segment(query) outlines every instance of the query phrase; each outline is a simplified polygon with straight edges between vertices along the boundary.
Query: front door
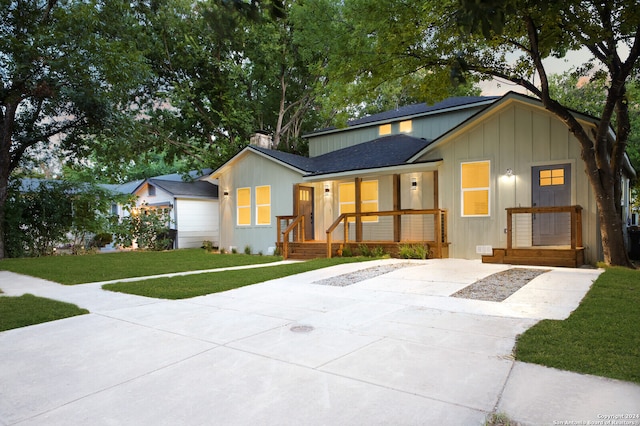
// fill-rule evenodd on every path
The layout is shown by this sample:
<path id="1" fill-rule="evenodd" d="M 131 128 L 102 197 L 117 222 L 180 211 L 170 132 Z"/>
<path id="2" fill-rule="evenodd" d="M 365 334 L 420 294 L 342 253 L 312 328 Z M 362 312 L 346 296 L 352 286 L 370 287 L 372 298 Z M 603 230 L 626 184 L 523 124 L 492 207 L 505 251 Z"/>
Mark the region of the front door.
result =
<path id="1" fill-rule="evenodd" d="M 558 165 L 538 166 L 532 167 L 532 207 L 565 206 L 571 205 L 571 164 L 560 164 Z M 569 213 L 546 213 L 532 215 L 532 241 L 534 246 L 542 246 L 565 245 L 570 243 L 570 224 L 571 219 Z"/>
<path id="2" fill-rule="evenodd" d="M 304 234 L 305 240 L 314 240 L 314 214 L 313 210 L 314 192 L 314 187 L 298 186 L 298 215 L 304 216 Z"/>

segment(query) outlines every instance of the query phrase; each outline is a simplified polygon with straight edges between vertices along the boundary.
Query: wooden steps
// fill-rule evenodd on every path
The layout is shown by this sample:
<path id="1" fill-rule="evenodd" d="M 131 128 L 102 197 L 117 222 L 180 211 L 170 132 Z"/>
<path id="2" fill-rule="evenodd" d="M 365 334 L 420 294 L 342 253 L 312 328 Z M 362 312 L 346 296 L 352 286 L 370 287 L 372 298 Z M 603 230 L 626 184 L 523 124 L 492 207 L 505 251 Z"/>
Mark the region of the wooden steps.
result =
<path id="1" fill-rule="evenodd" d="M 299 243 L 293 242 L 288 244 L 289 248 L 289 259 L 304 260 L 319 258 L 327 258 L 327 244 L 323 242 L 309 242 Z"/>
<path id="2" fill-rule="evenodd" d="M 581 267 L 584 263 L 584 247 L 579 247 L 575 249 L 567 248 L 514 248 L 510 249 L 498 248 L 493 248 L 493 255 L 482 255 L 482 263 L 506 264 L 537 266 L 568 267 Z"/>

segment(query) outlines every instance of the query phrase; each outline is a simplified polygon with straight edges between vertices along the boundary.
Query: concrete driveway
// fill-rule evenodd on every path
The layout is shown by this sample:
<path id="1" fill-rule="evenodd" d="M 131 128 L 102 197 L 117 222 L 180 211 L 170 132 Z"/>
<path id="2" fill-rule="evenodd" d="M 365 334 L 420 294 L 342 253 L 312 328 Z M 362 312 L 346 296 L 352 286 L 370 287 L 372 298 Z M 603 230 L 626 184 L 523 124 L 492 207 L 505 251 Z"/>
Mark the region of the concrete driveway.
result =
<path id="1" fill-rule="evenodd" d="M 29 293 L 71 302 L 90 310 L 90 314 L 0 333 L 0 425 L 208 425 L 212 424 L 259 425 L 479 425 L 489 413 L 497 411 L 525 424 L 553 424 L 557 422 L 597 422 L 605 416 L 640 413 L 640 385 L 572 373 L 514 361 L 511 355 L 516 336 L 543 318 L 564 319 L 575 309 L 601 271 L 563 268 L 542 274 L 502 303 L 453 298 L 449 295 L 479 279 L 510 266 L 482 264 L 478 261 L 445 259 L 417 262 L 412 266 L 344 287 L 313 284 L 321 279 L 368 267 L 373 263 L 343 265 L 229 291 L 180 301 L 166 301 L 103 291 L 98 284 L 66 286 L 0 271 L 0 287 L 8 296 Z M 399 260 L 382 260 L 373 264 L 393 263 Z"/>

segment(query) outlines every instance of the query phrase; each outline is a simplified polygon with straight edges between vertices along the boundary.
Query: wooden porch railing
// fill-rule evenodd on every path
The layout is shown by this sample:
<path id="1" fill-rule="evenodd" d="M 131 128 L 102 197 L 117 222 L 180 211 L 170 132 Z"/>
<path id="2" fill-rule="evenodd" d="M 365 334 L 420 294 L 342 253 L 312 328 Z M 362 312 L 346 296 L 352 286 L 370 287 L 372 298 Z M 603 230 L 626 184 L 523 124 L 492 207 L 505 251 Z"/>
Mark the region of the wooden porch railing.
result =
<path id="1" fill-rule="evenodd" d="M 404 210 L 384 211 L 353 213 L 342 213 L 326 231 L 327 257 L 332 258 L 332 234 L 339 224 L 343 223 L 344 234 L 343 241 L 344 245 L 349 242 L 349 218 L 354 218 L 358 223 L 361 217 L 368 216 L 390 216 L 397 218 L 406 215 L 435 215 L 434 226 L 435 251 L 434 255 L 437 257 L 442 257 L 442 248 L 448 242 L 447 229 L 447 210 L 439 209 L 429 209 L 425 210 Z M 394 226 L 394 241 L 400 242 L 400 231 L 399 226 Z"/>
<path id="2" fill-rule="evenodd" d="M 289 252 L 288 244 L 290 240 L 290 234 L 295 228 L 298 232 L 294 232 L 294 240 L 298 242 L 305 240 L 304 231 L 304 216 L 277 216 L 277 246 L 282 245 L 282 254 L 284 259 L 287 259 Z M 287 224 L 285 230 L 282 230 L 282 223 L 284 220 Z"/>
<path id="3" fill-rule="evenodd" d="M 572 206 L 548 207 L 520 207 L 506 208 L 507 214 L 507 249 L 513 249 L 513 216 L 517 214 L 539 214 L 562 213 L 570 213 L 570 248 L 575 250 L 578 247 L 582 247 L 582 207 L 578 205 L 574 205 Z"/>

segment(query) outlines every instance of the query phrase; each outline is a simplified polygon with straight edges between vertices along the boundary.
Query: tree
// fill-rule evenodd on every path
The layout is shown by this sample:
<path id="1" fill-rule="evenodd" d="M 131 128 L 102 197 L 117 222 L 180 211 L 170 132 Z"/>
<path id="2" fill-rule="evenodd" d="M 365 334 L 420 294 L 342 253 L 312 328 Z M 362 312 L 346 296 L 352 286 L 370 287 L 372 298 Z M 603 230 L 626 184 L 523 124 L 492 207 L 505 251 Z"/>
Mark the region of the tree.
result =
<path id="1" fill-rule="evenodd" d="M 0 259 L 5 256 L 5 207 L 10 176 L 30 156 L 55 151 L 64 157 L 86 155 L 94 139 L 105 130 L 112 135 L 122 131 L 127 132 L 135 121 L 130 105 L 142 83 L 148 79 L 149 71 L 139 45 L 146 8 L 143 3 L 118 0 L 20 0 L 0 2 L 0 152 Z"/>
<path id="2" fill-rule="evenodd" d="M 373 2 L 362 0 L 331 2 L 338 15 L 333 21 L 342 23 L 337 34 L 343 42 L 329 65 L 331 77 L 343 81 L 374 86 L 386 78 L 397 78 L 417 72 L 425 72 L 429 81 L 446 76 L 456 82 L 463 82 L 470 77 L 489 78 L 498 77 L 519 85 L 540 99 L 545 108 L 565 124 L 581 146 L 581 155 L 597 204 L 605 263 L 609 264 L 631 266 L 624 243 L 620 206 L 621 177 L 630 130 L 628 85 L 630 80 L 638 78 L 640 49 L 640 11 L 635 0 L 615 0 L 604 2 L 592 0 L 569 0 L 561 2 L 540 2 L 536 0 L 484 0 L 414 1 L 384 0 Z M 563 57 L 569 50 L 585 49 L 592 57 L 580 67 L 584 73 L 595 69 L 606 77 L 607 87 L 606 97 L 598 112 L 599 122 L 595 133 L 590 133 L 583 128 L 567 106 L 551 95 L 548 72 L 544 59 L 551 57 Z M 608 137 L 615 117 L 615 138 Z"/>

